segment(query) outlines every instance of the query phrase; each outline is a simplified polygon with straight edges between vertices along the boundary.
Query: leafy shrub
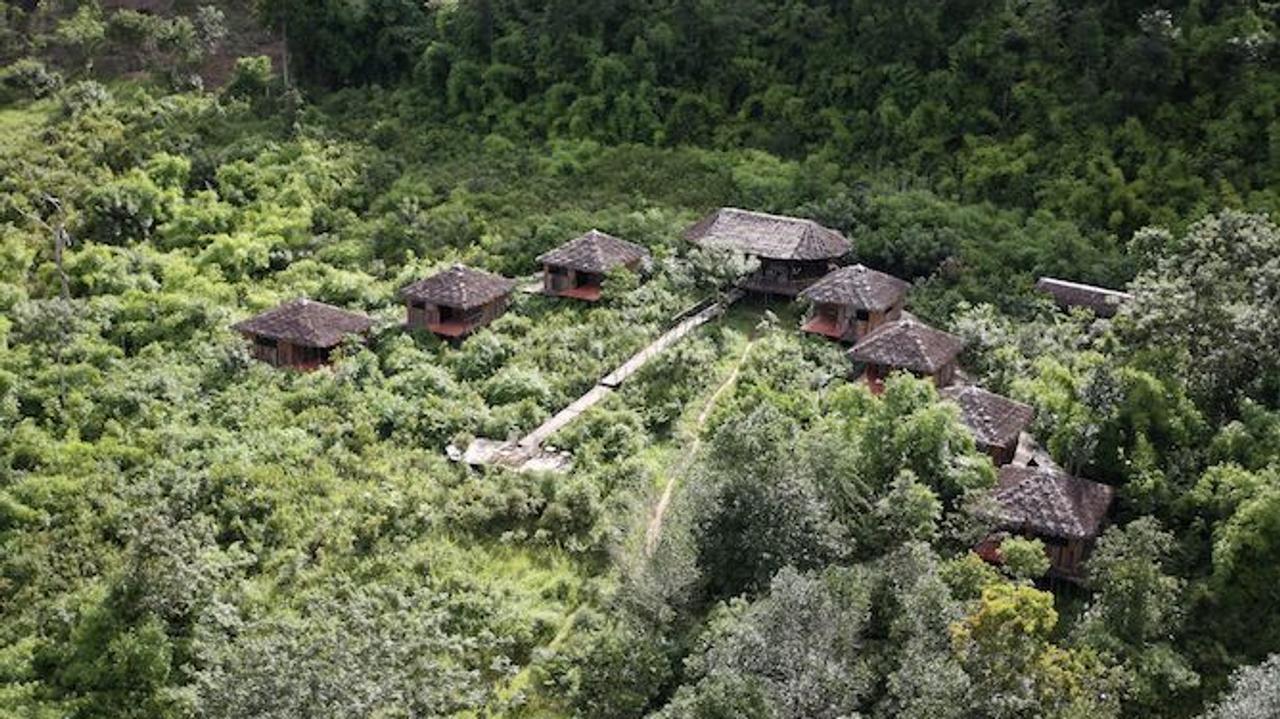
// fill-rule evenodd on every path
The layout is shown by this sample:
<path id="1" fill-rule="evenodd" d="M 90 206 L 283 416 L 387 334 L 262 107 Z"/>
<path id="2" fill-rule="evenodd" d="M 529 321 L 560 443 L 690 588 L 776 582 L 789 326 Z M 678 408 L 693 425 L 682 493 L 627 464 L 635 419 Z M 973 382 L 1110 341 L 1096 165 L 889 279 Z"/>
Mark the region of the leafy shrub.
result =
<path id="1" fill-rule="evenodd" d="M 553 440 L 554 445 L 572 450 L 580 463 L 584 460 L 601 463 L 607 463 L 638 453 L 648 443 L 649 439 L 639 413 L 631 408 L 611 409 L 596 407 L 557 434 Z"/>
<path id="2" fill-rule="evenodd" d="M 273 85 L 273 76 L 271 60 L 268 56 L 257 56 L 255 57 L 244 57 L 237 59 L 232 75 L 223 91 L 227 97 L 250 100 L 258 100 L 266 97 Z"/>
<path id="3" fill-rule="evenodd" d="M 452 354 L 452 363 L 454 370 L 463 380 L 477 380 L 492 376 L 514 353 L 515 348 L 500 335 L 492 331 L 481 331 L 468 339 L 457 353 Z"/>
<path id="4" fill-rule="evenodd" d="M 12 92 L 32 98 L 39 99 L 50 96 L 62 86 L 63 80 L 61 74 L 46 67 L 44 63 L 32 58 L 23 58 L 0 70 L 0 85 Z"/>
<path id="5" fill-rule="evenodd" d="M 258 275 L 270 266 L 272 244 L 270 240 L 257 237 L 253 233 L 237 232 L 232 234 L 220 234 L 211 237 L 208 245 L 199 257 L 199 263 L 207 265 L 215 265 L 220 268 L 225 276 L 232 279 L 241 279 Z"/>
<path id="6" fill-rule="evenodd" d="M 445 516 L 452 526 L 485 535 L 506 535 L 586 549 L 591 543 L 593 530 L 602 508 L 597 490 L 588 482 L 566 478 L 561 475 L 496 471 L 481 478 L 474 478 L 452 489 L 448 494 L 445 506 Z"/>
<path id="7" fill-rule="evenodd" d="M 70 85 L 59 94 L 59 99 L 63 114 L 67 116 L 75 116 L 111 103 L 112 96 L 108 89 L 100 83 L 90 80 L 85 80 Z"/>
<path id="8" fill-rule="evenodd" d="M 84 234 L 104 243 L 118 244 L 149 239 L 161 224 L 170 218 L 173 199 L 142 170 L 135 169 L 124 175 L 91 190 L 85 200 Z"/>
<path id="9" fill-rule="evenodd" d="M 485 383 L 482 392 L 487 402 L 493 405 L 501 405 L 528 399 L 545 406 L 551 400 L 551 388 L 547 381 L 537 370 L 519 367 L 507 367 L 500 371 Z"/>
<path id="10" fill-rule="evenodd" d="M 1038 539 L 1027 539 L 1019 537 L 1011 537 L 1001 542 L 1000 551 L 1004 561 L 1004 568 L 1015 579 L 1028 581 L 1036 579 L 1044 575 L 1050 567 L 1050 561 L 1042 541 Z"/>
<path id="11" fill-rule="evenodd" d="M 172 215 L 160 228 L 156 241 L 157 246 L 163 249 L 171 249 L 195 247 L 208 240 L 211 236 L 226 233 L 232 228 L 233 216 L 233 208 L 220 200 L 216 192 L 209 190 L 194 193 L 187 201 L 179 203 L 174 207 Z"/>

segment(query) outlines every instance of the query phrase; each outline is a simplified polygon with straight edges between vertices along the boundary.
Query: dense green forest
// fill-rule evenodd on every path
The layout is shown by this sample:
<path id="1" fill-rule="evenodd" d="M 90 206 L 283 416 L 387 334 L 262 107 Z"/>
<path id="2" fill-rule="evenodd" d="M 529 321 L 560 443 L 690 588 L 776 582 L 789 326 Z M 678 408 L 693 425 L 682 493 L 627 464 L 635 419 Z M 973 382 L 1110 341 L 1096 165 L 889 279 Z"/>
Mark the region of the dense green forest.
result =
<path id="1" fill-rule="evenodd" d="M 0 0 L 0 717 L 419 717 L 1068 719 L 1133 718 L 1275 719 L 1280 713 L 1280 232 L 1280 4 L 1229 0 L 576 0 Z M 1000 568 L 974 555 L 996 470 L 930 383 L 898 375 L 876 396 L 854 378 L 839 345 L 798 333 L 802 305 L 748 299 L 685 339 L 553 439 L 575 457 L 568 475 L 469 469 L 446 459 L 446 446 L 515 436 L 540 424 L 668 326 L 671 317 L 723 291 L 739 259 L 695 250 L 680 231 L 720 205 L 806 216 L 846 234 L 857 261 L 911 281 L 910 312 L 967 340 L 962 366 L 977 383 L 1036 407 L 1035 436 L 1064 468 L 1116 487 L 1117 501 L 1081 588 L 1049 582 L 1039 540 L 1007 540 Z M 541 253 L 594 226 L 649 248 L 655 261 L 648 276 L 610 275 L 606 300 L 593 306 L 523 292 L 491 326 L 457 345 L 405 328 L 399 288 L 455 261 L 527 279 Z M 301 374 L 256 363 L 232 323 L 298 295 L 369 313 L 379 322 L 368 343 L 344 343 L 332 367 Z M 1045 274 L 1128 289 L 1134 296 L 1113 320 L 1058 311 L 1031 288 Z"/>

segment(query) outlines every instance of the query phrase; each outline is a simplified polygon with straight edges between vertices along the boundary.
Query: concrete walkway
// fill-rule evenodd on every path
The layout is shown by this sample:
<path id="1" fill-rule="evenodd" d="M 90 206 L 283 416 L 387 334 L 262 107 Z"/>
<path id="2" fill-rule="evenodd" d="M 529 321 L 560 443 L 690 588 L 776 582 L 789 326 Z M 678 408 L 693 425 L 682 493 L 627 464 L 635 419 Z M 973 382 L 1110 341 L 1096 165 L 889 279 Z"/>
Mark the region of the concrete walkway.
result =
<path id="1" fill-rule="evenodd" d="M 741 290 L 734 290 L 721 301 L 712 304 L 681 320 L 677 324 L 603 378 L 586 393 L 517 442 L 520 447 L 528 450 L 537 448 L 560 429 L 569 424 L 580 415 L 605 398 L 652 359 L 699 327 L 722 314 L 726 309 L 743 296 Z"/>
<path id="2" fill-rule="evenodd" d="M 517 442 L 520 447 L 528 449 L 537 448 L 557 431 L 567 425 L 592 406 L 602 400 L 612 392 L 612 388 L 598 383 L 590 390 Z"/>

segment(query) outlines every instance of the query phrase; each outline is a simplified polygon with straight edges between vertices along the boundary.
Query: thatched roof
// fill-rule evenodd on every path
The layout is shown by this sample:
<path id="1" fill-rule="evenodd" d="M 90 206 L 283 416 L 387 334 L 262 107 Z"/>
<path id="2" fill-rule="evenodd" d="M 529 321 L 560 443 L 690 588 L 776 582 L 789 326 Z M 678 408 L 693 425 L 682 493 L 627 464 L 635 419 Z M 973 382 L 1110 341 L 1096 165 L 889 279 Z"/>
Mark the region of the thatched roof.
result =
<path id="1" fill-rule="evenodd" d="M 1121 291 L 1048 277 L 1041 277 L 1036 284 L 1037 290 L 1051 295 L 1059 306 L 1064 308 L 1081 307 L 1088 308 L 1101 317 L 1110 317 L 1115 314 L 1119 305 L 1131 299 L 1131 294 Z"/>
<path id="2" fill-rule="evenodd" d="M 1088 539 L 1097 537 L 1113 499 L 1114 489 L 1110 486 L 1072 476 L 1061 470 L 1041 467 L 1027 467 L 1008 465 L 1000 470 L 995 496 L 998 507 L 996 520 L 1007 529 L 1024 531 L 1034 534 L 1065 539 Z"/>
<path id="3" fill-rule="evenodd" d="M 763 213 L 733 208 L 722 208 L 687 229 L 684 234 L 685 239 L 704 247 L 735 250 L 748 255 L 777 260 L 826 260 L 838 258 L 850 252 L 853 245 L 839 232 L 822 226 L 811 220 Z"/>
<path id="4" fill-rule="evenodd" d="M 592 230 L 538 257 L 537 261 L 543 264 L 564 267 L 587 273 L 605 273 L 615 268 L 639 261 L 647 262 L 650 255 L 644 247 L 593 229 Z"/>
<path id="5" fill-rule="evenodd" d="M 516 285 L 515 281 L 456 263 L 450 268 L 414 283 L 402 289 L 400 293 L 402 297 L 432 304 L 466 310 L 488 304 L 511 293 Z"/>
<path id="6" fill-rule="evenodd" d="M 373 327 L 374 321 L 369 317 L 320 302 L 306 299 L 295 299 L 234 325 L 233 329 L 244 333 L 308 347 L 325 348 L 336 346 L 348 335 L 365 333 Z"/>
<path id="7" fill-rule="evenodd" d="M 812 302 L 845 305 L 869 312 L 884 312 L 900 302 L 910 286 L 908 282 L 887 274 L 870 269 L 860 263 L 834 270 L 800 293 L 800 297 Z"/>
<path id="8" fill-rule="evenodd" d="M 994 447 L 1005 447 L 1016 441 L 1034 418 L 1035 410 L 1030 406 L 974 386 L 970 385 L 945 388 L 941 393 L 944 398 L 954 402 L 959 406 L 962 420 L 971 431 L 979 444 Z"/>
<path id="9" fill-rule="evenodd" d="M 852 347 L 849 352 L 850 358 L 857 362 L 887 366 L 923 374 L 933 374 L 956 358 L 965 345 L 960 338 L 924 324 L 912 318 L 904 318 L 880 326 Z"/>

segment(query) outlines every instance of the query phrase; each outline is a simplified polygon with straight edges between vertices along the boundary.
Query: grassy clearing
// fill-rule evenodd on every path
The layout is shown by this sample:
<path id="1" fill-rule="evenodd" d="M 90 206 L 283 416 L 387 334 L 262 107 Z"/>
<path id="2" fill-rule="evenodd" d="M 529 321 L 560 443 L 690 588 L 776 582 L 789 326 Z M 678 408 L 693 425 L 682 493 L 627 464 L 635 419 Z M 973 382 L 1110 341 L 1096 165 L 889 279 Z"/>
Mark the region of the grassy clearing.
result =
<path id="1" fill-rule="evenodd" d="M 0 147 L 11 147 L 27 140 L 43 127 L 54 112 L 55 104 L 52 99 L 36 101 L 0 107 Z"/>

